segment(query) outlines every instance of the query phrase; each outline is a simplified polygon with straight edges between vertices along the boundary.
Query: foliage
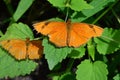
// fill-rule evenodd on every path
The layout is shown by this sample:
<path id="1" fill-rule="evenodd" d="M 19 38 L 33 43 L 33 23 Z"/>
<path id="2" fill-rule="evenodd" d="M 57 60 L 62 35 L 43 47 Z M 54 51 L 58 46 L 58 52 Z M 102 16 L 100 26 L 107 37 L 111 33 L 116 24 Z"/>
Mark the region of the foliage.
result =
<path id="1" fill-rule="evenodd" d="M 44 39 L 43 42 L 44 49 L 45 57 L 47 60 L 49 65 L 49 69 L 53 69 L 56 64 L 57 64 L 67 57 L 67 55 L 71 52 L 71 48 L 66 47 L 64 48 L 55 48 L 55 46 L 54 46 L 47 42 L 49 41 L 46 39 Z"/>
<path id="2" fill-rule="evenodd" d="M 5 35 L 3 35 L 0 39 L 1 40 L 7 39 L 5 40 L 14 39 L 24 39 L 28 38 L 33 39 L 34 38 L 33 34 L 31 30 L 26 24 L 20 23 L 16 24 L 18 23 L 14 23 L 8 27 L 6 32 Z"/>
<path id="3" fill-rule="evenodd" d="M 30 60 L 18 61 L 13 58 L 13 57 L 8 54 L 8 51 L 7 53 L 4 49 L 3 51 L 0 47 L 0 53 L 1 51 L 0 56 L 0 69 L 1 75 L 0 73 L 0 78 L 9 77 L 13 78 L 17 76 L 23 75 L 23 76 L 27 74 L 30 74 L 31 71 L 34 71 L 35 67 L 36 69 L 37 63 L 34 62 Z"/>
<path id="4" fill-rule="evenodd" d="M 67 1 L 63 0 L 58 1 L 56 0 L 49 0 L 50 3 L 54 5 L 52 6 L 60 7 L 58 8 L 64 7 L 68 7 L 75 11 L 80 11 L 85 9 L 89 9 L 94 8 L 92 6 L 87 3 L 85 2 L 87 1 L 81 0 L 77 1 L 79 0 L 72 0 L 70 3 L 70 0 L 65 0 Z M 76 2 L 77 2 L 77 3 L 76 4 Z M 79 3 L 79 4 L 78 5 L 78 3 Z"/>
<path id="5" fill-rule="evenodd" d="M 77 80 L 81 79 L 82 80 L 107 80 L 107 76 L 106 76 L 108 73 L 107 69 L 107 65 L 104 63 L 100 61 L 96 61 L 93 63 L 88 60 L 86 60 L 82 62 L 77 68 L 78 68 L 76 72 L 77 76 L 76 77 Z"/>
<path id="6" fill-rule="evenodd" d="M 37 67 L 37 63 L 34 62 L 34 61 L 26 59 L 27 60 L 19 61 L 17 60 L 10 55 L 8 51 L 5 51 L 1 46 L 0 48 L 0 69 L 1 75 L 0 73 L 0 78 L 9 77 L 13 78 L 13 77 L 17 76 L 22 75 L 30 74 L 31 71 L 35 71 L 33 70 Z M 22 23 L 18 23 L 18 24 L 16 23 L 14 23 L 8 27 L 6 32 L 5 35 L 4 35 L 0 38 L 1 42 L 3 40 L 18 39 L 26 39 L 26 37 L 30 37 L 28 38 L 33 39 L 33 34 L 30 28 L 26 25 Z"/>
<path id="7" fill-rule="evenodd" d="M 29 39 L 34 40 L 34 34 L 37 38 L 41 38 L 43 39 L 42 44 L 44 47 L 44 53 L 45 57 L 42 57 L 47 60 L 48 67 L 51 73 L 45 76 L 52 78 L 54 80 L 85 80 L 118 80 L 120 79 L 119 75 L 120 75 L 119 69 L 116 67 L 120 67 L 119 63 L 119 59 L 120 55 L 119 56 L 120 44 L 120 30 L 118 26 L 120 26 L 119 19 L 120 21 L 120 19 L 117 14 L 120 10 L 118 10 L 119 6 L 118 0 L 49 0 L 42 3 L 50 3 L 45 6 L 41 4 L 38 9 L 34 6 L 35 2 L 37 2 L 37 0 L 20 0 L 15 11 L 14 10 L 12 6 L 12 0 L 3 0 L 6 5 L 8 10 L 10 14 L 12 14 L 8 20 L 7 19 L 2 21 L 2 23 L 8 26 L 6 31 L 3 29 L 0 30 L 0 41 L 6 40 L 17 39 L 21 39 L 26 40 L 26 38 L 31 38 Z M 53 44 L 49 42 L 48 38 L 45 37 L 41 35 L 35 34 L 32 33 L 34 32 L 31 27 L 27 25 L 31 25 L 32 21 L 32 20 L 36 21 L 34 20 L 36 19 L 30 19 L 36 16 L 33 15 L 40 15 L 40 19 L 38 20 L 43 20 L 42 17 L 43 16 L 46 20 L 46 16 L 44 16 L 42 14 L 46 15 L 46 13 L 50 16 L 51 16 L 51 14 L 46 12 L 47 10 L 48 8 L 53 13 L 51 21 L 63 21 L 61 18 L 61 15 L 64 20 L 66 20 L 66 18 L 70 18 L 72 22 L 87 22 L 92 24 L 95 23 L 102 26 L 106 27 L 101 37 L 94 38 L 84 45 L 79 47 L 80 48 L 67 47 L 63 47 L 59 48 L 57 47 Z M 38 63 L 32 60 L 27 59 L 18 61 L 13 57 L 4 49 L 3 49 L 1 45 L 0 50 L 0 78 L 4 78 L 8 77 L 13 78 L 17 76 L 23 76 L 31 74 L 31 72 L 35 70 L 38 65 Z M 51 10 L 49 6 L 48 5 L 50 5 L 53 9 L 57 9 L 58 14 L 55 16 L 54 14 L 55 10 Z M 30 23 L 27 23 L 26 15 Z M 112 22 L 112 19 L 115 19 L 115 23 Z M 112 26 L 117 26 L 118 29 L 114 29 L 117 28 Z M 38 10 L 34 12 L 35 9 L 36 10 L 37 9 Z M 40 9 L 41 12 L 38 12 L 39 10 Z M 43 69 L 44 71 L 45 73 L 45 69 Z M 116 8 L 113 7 L 118 7 Z M 111 10 L 111 15 L 110 13 Z"/>
<path id="8" fill-rule="evenodd" d="M 19 3 L 19 4 L 14 14 L 13 15 L 13 19 L 16 21 L 20 20 L 19 19 L 27 10 L 32 4 L 34 0 L 28 0 L 30 1 L 26 0 L 23 0 L 25 1 L 21 0 Z"/>
<path id="9" fill-rule="evenodd" d="M 114 30 L 110 28 L 108 29 L 109 28 L 105 28 L 103 34 L 100 38 L 95 38 L 95 42 L 97 43 L 97 49 L 99 53 L 104 54 L 108 54 L 113 53 L 113 52 L 118 50 L 120 46 L 120 41 L 119 43 L 120 39 L 118 36 L 120 34 L 120 30 Z M 102 46 L 102 50 L 101 48 Z"/>

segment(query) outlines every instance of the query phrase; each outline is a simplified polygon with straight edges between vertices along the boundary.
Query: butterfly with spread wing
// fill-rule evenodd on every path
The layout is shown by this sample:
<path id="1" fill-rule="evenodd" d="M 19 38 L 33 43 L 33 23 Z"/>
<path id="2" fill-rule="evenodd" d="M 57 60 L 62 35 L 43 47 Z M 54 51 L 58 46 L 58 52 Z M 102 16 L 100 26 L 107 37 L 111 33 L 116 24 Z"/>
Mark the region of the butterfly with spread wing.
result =
<path id="1" fill-rule="evenodd" d="M 49 40 L 58 47 L 63 47 L 67 46 L 72 47 L 78 47 L 88 42 L 88 40 L 92 38 L 93 37 L 98 37 L 102 35 L 103 30 L 104 29 L 100 27 L 92 24 L 82 23 L 74 22 L 76 23 L 71 23 L 71 21 L 64 22 L 50 21 L 42 21 L 44 22 L 40 22 L 36 23 L 33 25 L 35 29 L 37 32 L 49 37 Z"/>
<path id="2" fill-rule="evenodd" d="M 26 59 L 26 58 L 33 59 L 38 59 L 42 57 L 43 49 L 42 42 L 39 40 L 31 40 L 31 41 L 28 39 L 24 40 L 18 39 L 12 39 L 10 40 L 6 40 L 0 41 L 0 45 L 6 50 L 14 57 L 19 60 Z"/>

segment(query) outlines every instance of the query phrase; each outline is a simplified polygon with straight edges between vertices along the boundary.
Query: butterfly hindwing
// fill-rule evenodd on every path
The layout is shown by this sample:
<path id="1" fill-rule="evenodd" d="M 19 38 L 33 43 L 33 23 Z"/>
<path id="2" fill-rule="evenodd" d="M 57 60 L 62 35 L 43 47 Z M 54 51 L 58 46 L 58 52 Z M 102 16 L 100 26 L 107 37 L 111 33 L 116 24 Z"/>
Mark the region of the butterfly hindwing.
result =
<path id="1" fill-rule="evenodd" d="M 66 46 L 67 40 L 66 41 L 67 37 L 67 31 L 66 24 L 62 22 L 54 22 L 54 25 L 52 25 L 56 27 L 52 30 L 54 31 L 47 36 L 49 36 L 49 40 L 53 43 L 59 47 Z M 52 26 L 51 24 L 50 26 Z"/>
<path id="2" fill-rule="evenodd" d="M 40 40 L 33 40 L 29 42 L 28 46 L 28 50 L 27 51 L 29 59 L 38 59 L 42 57 L 43 49 L 42 45 L 41 47 L 42 43 Z"/>

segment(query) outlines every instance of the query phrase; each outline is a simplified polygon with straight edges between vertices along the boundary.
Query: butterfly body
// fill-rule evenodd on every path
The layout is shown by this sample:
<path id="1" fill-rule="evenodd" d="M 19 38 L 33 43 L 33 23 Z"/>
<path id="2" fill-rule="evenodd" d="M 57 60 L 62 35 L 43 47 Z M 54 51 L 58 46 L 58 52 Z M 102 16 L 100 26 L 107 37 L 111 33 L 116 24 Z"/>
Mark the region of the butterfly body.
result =
<path id="1" fill-rule="evenodd" d="M 51 21 L 48 22 L 44 21 L 46 22 L 41 22 L 34 24 L 34 26 L 35 30 L 36 30 L 40 33 L 49 37 L 49 40 L 53 43 L 58 47 L 62 47 L 66 46 L 73 47 L 78 47 L 86 43 L 87 43 L 87 42 L 90 38 L 100 36 L 102 34 L 103 30 L 101 27 L 94 25 L 84 23 L 80 23 L 76 22 L 77 23 L 72 23 L 68 21 L 69 22 L 57 22 L 53 21 L 49 22 Z"/>

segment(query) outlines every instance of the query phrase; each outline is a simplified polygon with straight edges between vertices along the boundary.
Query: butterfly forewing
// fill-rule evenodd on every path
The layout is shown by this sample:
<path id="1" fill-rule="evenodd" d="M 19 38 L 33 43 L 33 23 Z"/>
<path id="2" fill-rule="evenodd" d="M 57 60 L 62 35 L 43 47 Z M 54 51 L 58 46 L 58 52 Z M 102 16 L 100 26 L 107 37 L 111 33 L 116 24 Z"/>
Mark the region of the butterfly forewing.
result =
<path id="1" fill-rule="evenodd" d="M 81 45 L 85 44 L 86 43 L 87 43 L 90 38 L 100 36 L 101 32 L 102 34 L 103 29 L 97 26 L 91 25 L 84 23 L 75 23 L 71 24 L 71 29 L 69 35 L 70 33 L 69 42 L 69 46 L 78 47 Z"/>
<path id="2" fill-rule="evenodd" d="M 97 37 L 101 36 L 103 32 L 103 28 L 100 27 L 95 25 L 91 25 L 93 26 L 93 30 L 95 34 L 94 36 L 93 34 L 93 37 Z"/>
<path id="3" fill-rule="evenodd" d="M 50 41 L 59 47 L 67 46 L 66 43 L 67 39 L 66 41 L 67 37 L 67 32 L 66 23 L 62 22 L 49 22 L 46 24 L 45 22 L 44 25 L 39 25 L 41 23 L 42 24 L 41 21 L 40 23 L 36 23 L 34 26 L 35 29 L 40 33 L 44 35 L 48 35 Z"/>
<path id="4" fill-rule="evenodd" d="M 74 47 L 78 47 L 84 44 L 88 41 L 88 38 L 85 37 L 79 34 L 79 36 L 75 31 L 71 30 L 69 40 L 68 44 L 69 42 L 68 46 Z"/>
<path id="5" fill-rule="evenodd" d="M 3 48 L 5 49 L 13 56 L 17 59 L 20 60 L 21 59 L 25 59 L 26 57 L 26 45 L 25 41 L 21 40 L 4 40 L 6 41 L 1 41 L 0 43 Z"/>

